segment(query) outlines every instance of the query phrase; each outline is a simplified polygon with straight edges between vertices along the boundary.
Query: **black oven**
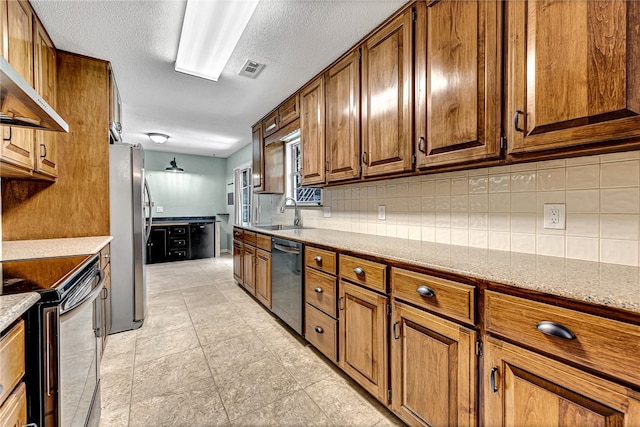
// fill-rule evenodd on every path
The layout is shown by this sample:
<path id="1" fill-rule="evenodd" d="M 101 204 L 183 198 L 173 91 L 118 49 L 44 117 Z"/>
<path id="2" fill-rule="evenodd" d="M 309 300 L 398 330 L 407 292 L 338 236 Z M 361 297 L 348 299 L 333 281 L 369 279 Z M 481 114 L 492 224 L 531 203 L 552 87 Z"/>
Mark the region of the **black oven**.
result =
<path id="1" fill-rule="evenodd" d="M 64 257 L 3 263 L 3 293 L 35 291 L 40 293 L 41 300 L 26 313 L 26 371 L 28 421 L 45 427 L 81 427 L 98 425 L 100 414 L 100 369 L 101 341 L 99 295 L 103 292 L 105 277 L 100 267 L 99 255 L 85 257 Z"/>

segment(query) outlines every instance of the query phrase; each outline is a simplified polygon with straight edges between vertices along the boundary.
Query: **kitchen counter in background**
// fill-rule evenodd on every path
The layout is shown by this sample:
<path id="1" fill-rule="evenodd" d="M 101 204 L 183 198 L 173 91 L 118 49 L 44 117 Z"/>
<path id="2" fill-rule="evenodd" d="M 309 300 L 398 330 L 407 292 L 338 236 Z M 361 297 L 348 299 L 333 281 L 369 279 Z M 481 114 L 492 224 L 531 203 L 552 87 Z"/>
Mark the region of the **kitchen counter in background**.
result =
<path id="1" fill-rule="evenodd" d="M 238 226 L 253 231 L 299 241 L 308 244 L 324 245 L 345 251 L 349 251 L 468 277 L 512 286 L 634 312 L 640 313 L 640 268 L 586 261 L 476 248 L 339 231 L 320 229 L 267 230 L 257 227 Z"/>
<path id="2" fill-rule="evenodd" d="M 96 254 L 108 243 L 112 240 L 112 236 L 93 236 L 89 237 L 69 238 L 52 239 L 5 241 L 2 244 L 2 252 L 1 261 L 9 261 L 25 259 L 67 256 Z"/>
<path id="3" fill-rule="evenodd" d="M 0 295 L 0 331 L 2 331 L 10 325 L 38 301 L 40 300 L 40 295 L 35 292 L 27 292 L 29 293 L 24 293 L 12 295 Z"/>

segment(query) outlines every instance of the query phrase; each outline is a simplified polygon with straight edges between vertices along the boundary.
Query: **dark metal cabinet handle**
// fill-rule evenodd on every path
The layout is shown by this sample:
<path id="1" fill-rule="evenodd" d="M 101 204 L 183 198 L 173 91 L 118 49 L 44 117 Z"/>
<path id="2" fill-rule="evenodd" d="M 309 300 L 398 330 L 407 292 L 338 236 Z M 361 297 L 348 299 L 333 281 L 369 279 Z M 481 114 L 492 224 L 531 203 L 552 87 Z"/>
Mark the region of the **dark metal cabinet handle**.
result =
<path id="1" fill-rule="evenodd" d="M 338 307 L 340 311 L 344 310 L 343 302 L 344 298 L 345 297 L 339 297 L 338 302 Z"/>
<path id="2" fill-rule="evenodd" d="M 540 321 L 535 327 L 542 333 L 551 336 L 568 340 L 573 340 L 577 338 L 574 333 L 566 327 L 558 323 L 550 321 Z"/>
<path id="3" fill-rule="evenodd" d="M 494 366 L 491 371 L 490 378 L 490 385 L 492 392 L 496 393 L 498 390 L 496 382 L 496 374 L 498 370 L 498 366 Z"/>
<path id="4" fill-rule="evenodd" d="M 362 268 L 358 267 L 357 267 L 353 269 L 353 271 L 356 275 L 360 276 L 365 274 L 365 272 Z"/>
<path id="5" fill-rule="evenodd" d="M 435 292 L 430 288 L 426 286 L 419 286 L 416 290 L 416 292 L 420 295 L 424 297 L 435 297 Z"/>
<path id="6" fill-rule="evenodd" d="M 42 158 L 46 158 L 47 156 L 47 149 L 46 145 L 41 143 L 40 145 L 41 151 L 40 157 Z"/>
<path id="7" fill-rule="evenodd" d="M 320 334 L 324 332 L 322 328 L 319 326 L 317 326 L 314 328 L 317 333 L 321 333 Z"/>
<path id="8" fill-rule="evenodd" d="M 424 145 L 425 143 L 425 138 L 421 136 L 418 140 L 418 151 L 419 151 L 426 154 L 426 150 Z"/>
<path id="9" fill-rule="evenodd" d="M 399 339 L 399 334 L 398 336 L 397 330 L 399 322 L 397 320 L 393 325 L 393 338 L 397 340 Z"/>
<path id="10" fill-rule="evenodd" d="M 520 128 L 519 125 L 519 117 L 521 114 L 524 115 L 524 112 L 520 110 L 516 110 L 514 116 L 513 121 L 514 125 L 514 129 L 517 131 L 524 131 L 524 128 Z"/>
<path id="11" fill-rule="evenodd" d="M 314 259 L 315 262 L 320 263 L 322 262 L 322 257 L 320 256 L 315 256 Z"/>
<path id="12" fill-rule="evenodd" d="M 317 293 L 322 293 L 323 291 L 324 290 L 320 287 L 316 287 L 315 289 L 314 287 L 314 291 Z"/>

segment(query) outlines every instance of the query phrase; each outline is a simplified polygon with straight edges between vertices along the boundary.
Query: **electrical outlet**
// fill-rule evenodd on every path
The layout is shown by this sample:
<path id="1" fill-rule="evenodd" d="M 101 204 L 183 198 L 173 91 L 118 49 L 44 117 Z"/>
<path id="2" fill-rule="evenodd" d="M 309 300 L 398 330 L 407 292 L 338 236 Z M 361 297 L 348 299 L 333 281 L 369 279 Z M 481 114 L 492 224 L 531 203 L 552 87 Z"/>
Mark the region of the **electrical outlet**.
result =
<path id="1" fill-rule="evenodd" d="M 156 213 L 162 213 L 164 212 L 163 207 L 164 206 L 156 206 Z"/>
<path id="2" fill-rule="evenodd" d="M 378 220 L 385 220 L 386 218 L 386 206 L 384 205 L 378 205 Z"/>
<path id="3" fill-rule="evenodd" d="M 565 204 L 544 204 L 544 229 L 554 229 L 565 230 L 566 205 Z"/>
<path id="4" fill-rule="evenodd" d="M 327 206 L 323 208 L 323 217 L 326 218 L 330 218 L 331 216 L 331 210 L 330 206 Z"/>

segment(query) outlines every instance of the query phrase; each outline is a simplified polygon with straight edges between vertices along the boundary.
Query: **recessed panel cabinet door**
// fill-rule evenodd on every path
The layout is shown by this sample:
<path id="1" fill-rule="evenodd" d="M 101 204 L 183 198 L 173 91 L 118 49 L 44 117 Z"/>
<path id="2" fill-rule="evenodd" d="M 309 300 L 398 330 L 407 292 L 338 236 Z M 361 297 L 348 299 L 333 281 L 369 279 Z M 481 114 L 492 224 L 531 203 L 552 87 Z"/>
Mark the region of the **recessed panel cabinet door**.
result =
<path id="1" fill-rule="evenodd" d="M 264 176 L 264 143 L 262 137 L 262 127 L 260 123 L 257 123 L 252 129 L 252 172 L 253 192 L 263 192 Z"/>
<path id="2" fill-rule="evenodd" d="M 516 1 L 506 3 L 506 35 L 507 39 L 506 74 L 508 81 L 507 103 L 505 110 L 510 154 L 525 154 L 531 152 L 564 149 L 588 149 L 598 143 L 603 147 L 624 143 L 624 139 L 640 137 L 640 2 L 620 0 L 602 1 Z"/>
<path id="3" fill-rule="evenodd" d="M 392 409 L 407 423 L 418 426 L 476 426 L 477 367 L 475 352 L 475 332 L 429 313 L 394 300 L 393 304 L 391 350 Z"/>
<path id="4" fill-rule="evenodd" d="M 359 51 L 357 49 L 340 61 L 327 72 L 326 79 L 327 84 L 326 93 L 327 115 L 326 140 L 326 151 L 328 167 L 327 174 L 327 182 L 333 182 L 348 179 L 358 178 L 360 174 L 360 118 L 359 114 L 360 92 L 360 66 Z"/>
<path id="5" fill-rule="evenodd" d="M 362 113 L 362 155 L 363 177 L 411 171 L 412 167 L 413 146 L 411 141 L 413 121 L 412 112 L 413 42 L 412 19 L 412 10 L 409 9 L 386 25 L 364 42 L 362 46 L 362 99 L 361 103 Z"/>
<path id="6" fill-rule="evenodd" d="M 447 0 L 438 2 L 417 2 L 416 43 L 416 110 L 416 145 L 417 167 L 422 168 L 498 158 L 500 154 L 501 35 L 502 1 L 455 1 Z"/>
<path id="7" fill-rule="evenodd" d="M 325 182 L 325 98 L 324 77 L 321 76 L 302 89 L 300 95 L 300 119 L 301 141 L 301 152 L 302 160 L 301 181 L 302 185 L 320 184 Z"/>
<path id="8" fill-rule="evenodd" d="M 271 270 L 272 256 L 269 252 L 259 249 L 256 250 L 255 281 L 255 296 L 267 308 L 271 309 L 272 295 L 271 284 L 272 286 Z"/>
<path id="9" fill-rule="evenodd" d="M 37 21 L 34 33 L 35 33 L 35 89 L 50 106 L 56 108 L 57 67 L 56 62 L 56 51 L 43 26 Z M 35 164 L 37 172 L 53 177 L 57 177 L 58 173 L 56 159 L 56 146 L 55 141 L 56 133 L 49 131 L 35 131 L 35 152 L 36 160 Z"/>
<path id="10" fill-rule="evenodd" d="M 244 243 L 243 250 L 243 285 L 250 293 L 255 295 L 255 273 L 256 251 L 255 247 L 245 244 Z"/>
<path id="11" fill-rule="evenodd" d="M 484 375 L 482 388 L 484 395 L 484 426 L 512 426 L 527 427 L 550 426 L 633 426 L 640 425 L 640 403 L 637 393 L 623 386 L 586 373 L 577 369 L 493 338 L 488 338 L 485 348 L 484 359 Z"/>
<path id="12" fill-rule="evenodd" d="M 244 267 L 243 265 L 244 251 L 243 242 L 237 240 L 233 240 L 233 274 L 234 278 L 239 284 L 243 284 Z"/>

